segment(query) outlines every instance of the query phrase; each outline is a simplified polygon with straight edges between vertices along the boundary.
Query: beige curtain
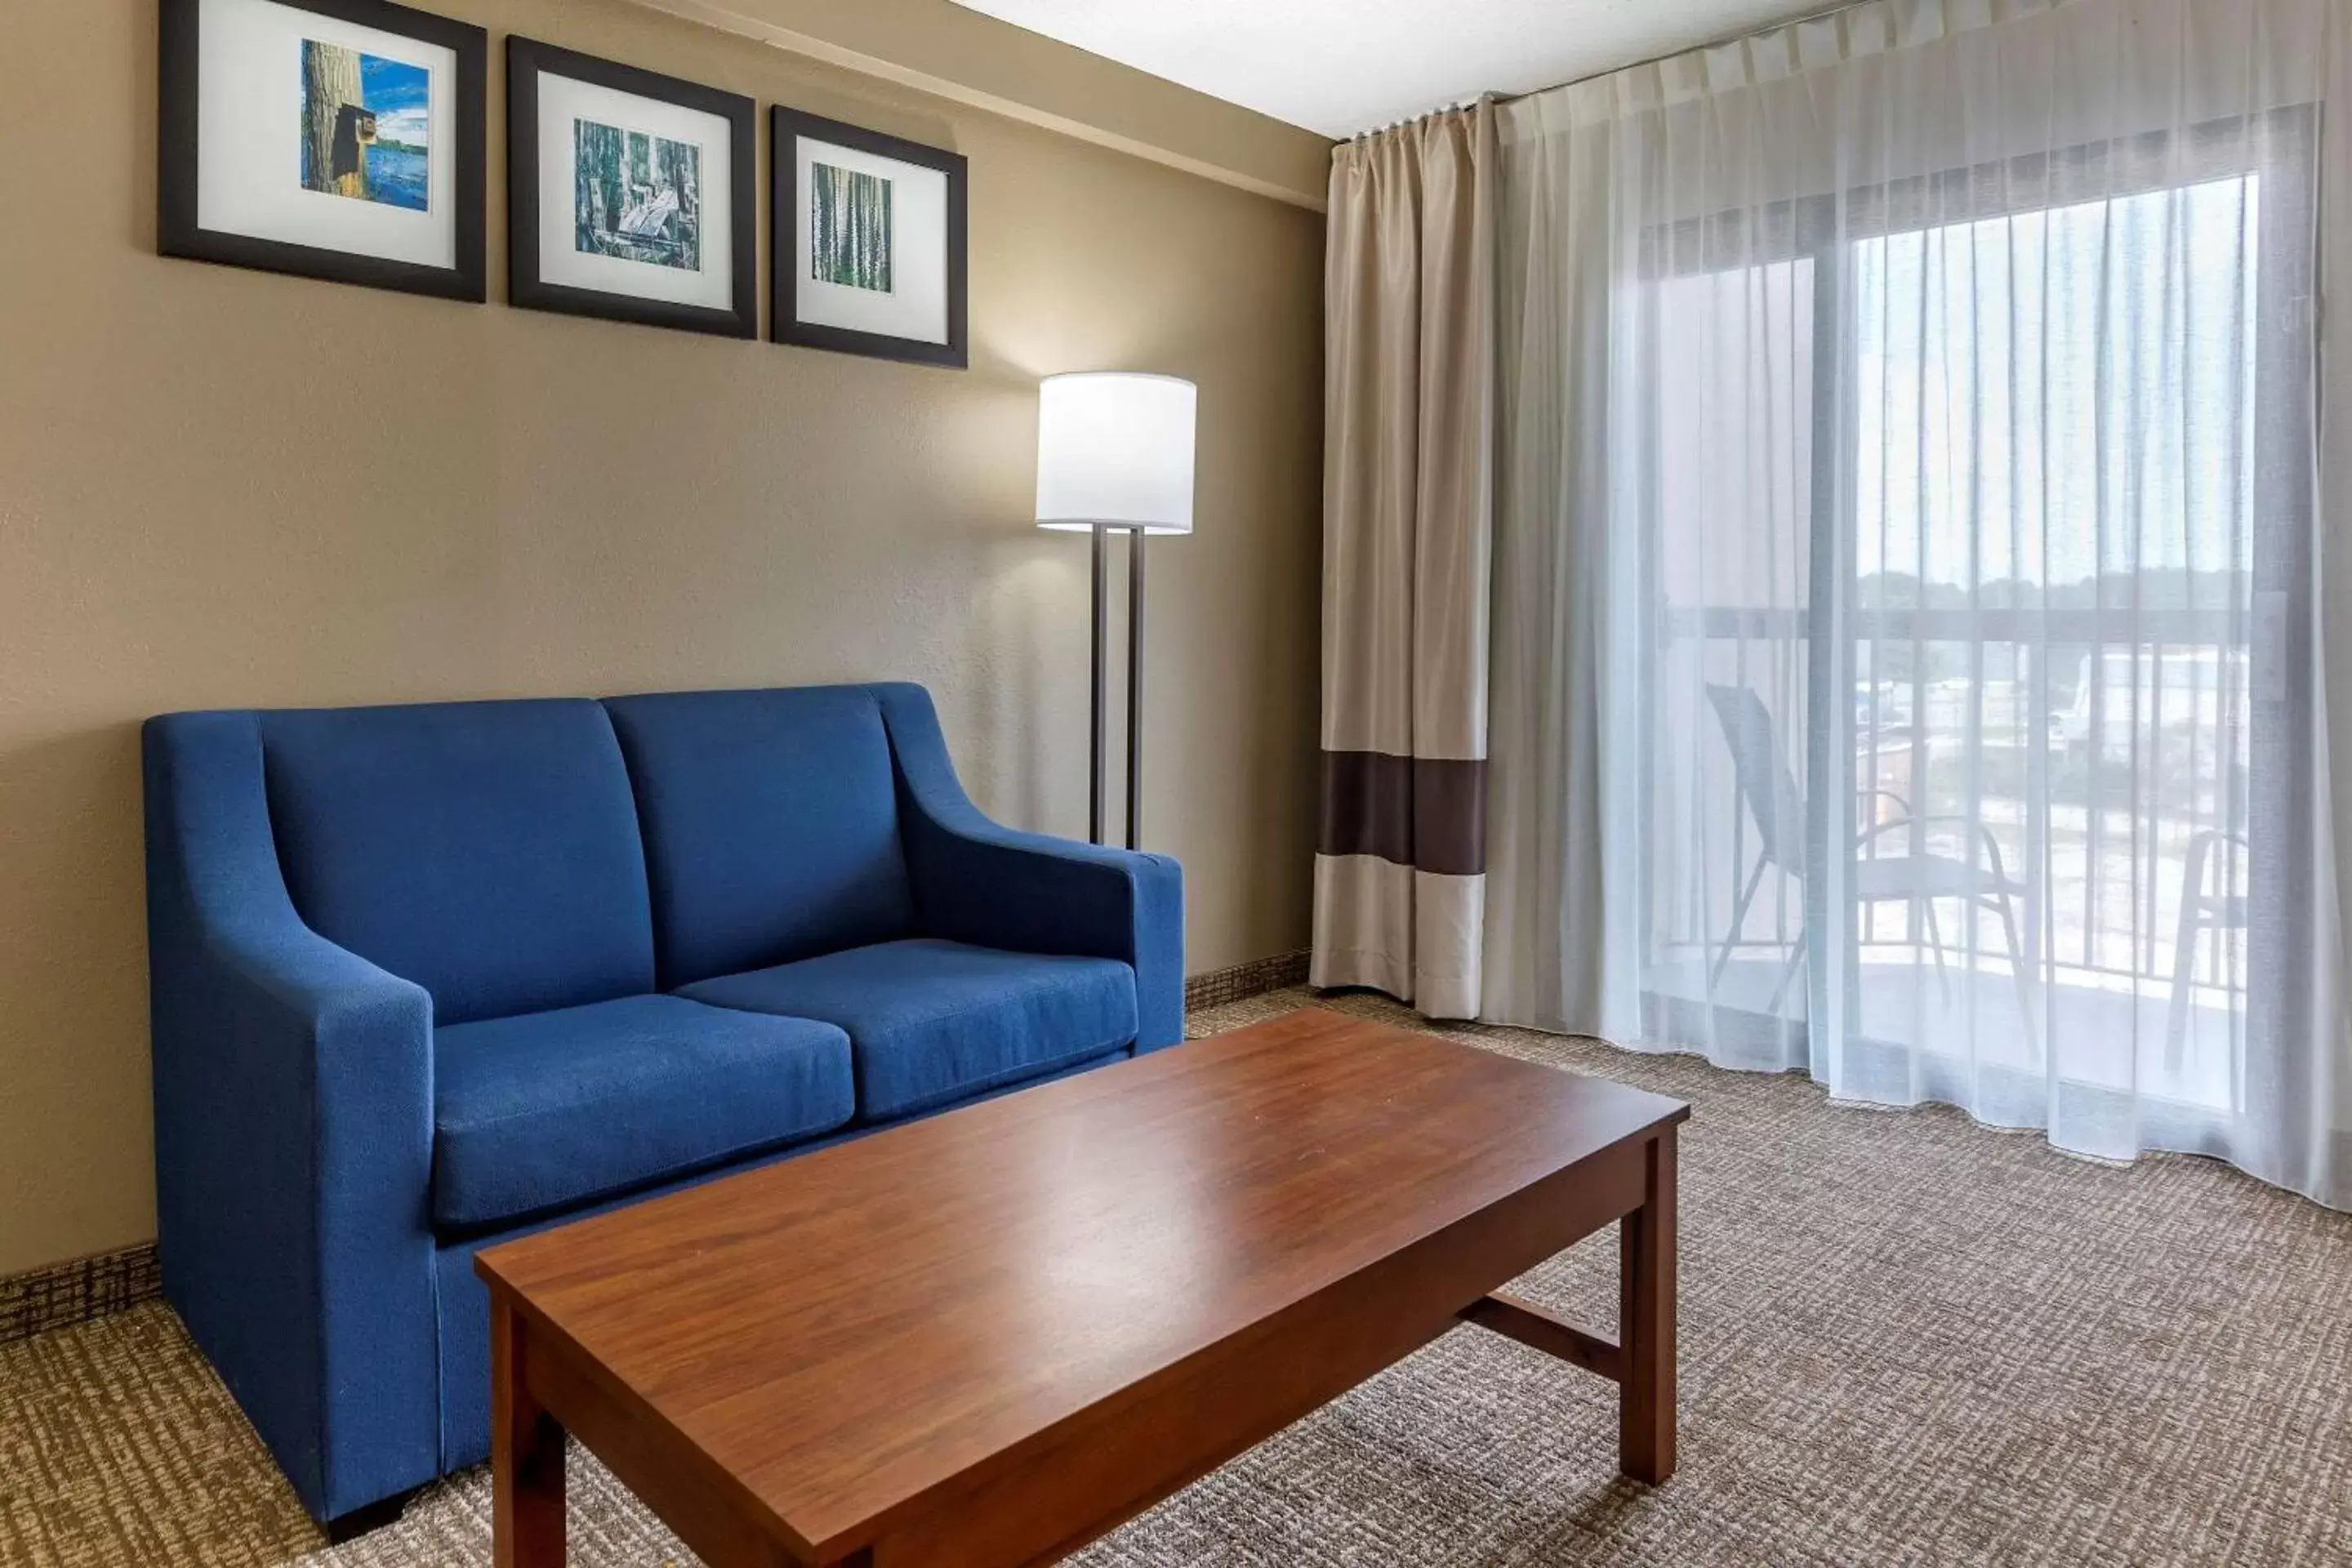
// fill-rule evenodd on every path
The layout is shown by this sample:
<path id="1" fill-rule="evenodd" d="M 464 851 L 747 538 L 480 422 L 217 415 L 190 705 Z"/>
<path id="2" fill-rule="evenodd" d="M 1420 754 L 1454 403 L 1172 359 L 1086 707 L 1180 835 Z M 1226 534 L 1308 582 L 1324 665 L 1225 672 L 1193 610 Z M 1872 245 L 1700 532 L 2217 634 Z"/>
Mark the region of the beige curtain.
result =
<path id="1" fill-rule="evenodd" d="M 1336 150 L 1331 174 L 1327 282 L 1327 397 L 1321 823 L 1318 855 L 1312 979 L 1316 984 L 1376 986 L 1434 1016 L 1472 1017 L 1479 1012 L 1485 869 L 1489 566 L 1491 549 L 1493 108 L 1484 102 L 1359 139 Z"/>

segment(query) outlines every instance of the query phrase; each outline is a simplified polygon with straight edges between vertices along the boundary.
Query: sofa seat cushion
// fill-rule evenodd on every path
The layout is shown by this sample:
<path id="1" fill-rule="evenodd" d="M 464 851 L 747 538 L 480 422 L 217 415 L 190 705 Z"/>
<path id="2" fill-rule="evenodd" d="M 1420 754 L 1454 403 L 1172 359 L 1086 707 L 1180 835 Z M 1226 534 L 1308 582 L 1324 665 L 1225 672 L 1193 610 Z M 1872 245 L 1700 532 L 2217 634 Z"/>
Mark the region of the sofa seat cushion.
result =
<path id="1" fill-rule="evenodd" d="M 866 1122 L 890 1121 L 1128 1046 L 1137 1036 L 1134 972 L 1118 960 L 1014 952 L 934 939 L 911 939 L 856 948 L 799 962 L 707 980 L 683 988 L 681 995 L 717 1006 L 822 1020 L 846 1031 L 853 1047 L 858 1119 Z"/>
<path id="2" fill-rule="evenodd" d="M 433 1221 L 443 1231 L 472 1229 L 550 1211 L 833 1130 L 850 1121 L 854 1109 L 849 1039 L 831 1023 L 716 1008 L 674 996 L 641 995 L 592 1005 L 436 1029 Z"/>

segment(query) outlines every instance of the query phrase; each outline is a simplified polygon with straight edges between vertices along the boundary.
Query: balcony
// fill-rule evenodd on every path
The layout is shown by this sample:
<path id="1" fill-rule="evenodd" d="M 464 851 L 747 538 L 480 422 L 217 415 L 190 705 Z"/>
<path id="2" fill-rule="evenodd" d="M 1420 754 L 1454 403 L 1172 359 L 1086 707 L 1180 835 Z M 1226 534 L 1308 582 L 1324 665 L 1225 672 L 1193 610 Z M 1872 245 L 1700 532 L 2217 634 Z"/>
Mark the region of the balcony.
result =
<path id="1" fill-rule="evenodd" d="M 2243 1107 L 2254 793 L 2250 784 L 2257 740 L 2247 616 L 2139 615 L 2140 640 L 2101 639 L 2117 618 L 2095 612 L 1971 617 L 1978 637 L 1958 639 L 1955 615 L 1874 613 L 1846 650 L 1852 701 L 1829 745 L 1804 723 L 1803 686 L 1817 667 L 1801 616 L 1709 611 L 1664 650 L 1653 773 L 1686 835 L 1657 839 L 1652 856 L 1653 936 L 1644 988 L 1666 1034 L 1802 1030 L 1833 983 L 1839 987 L 1839 1037 L 1880 1047 L 1866 1098 L 2000 1104 L 1987 1081 L 2012 1080 L 2021 1126 L 2038 1121 L 2032 1102 L 2053 1093 L 2126 1092 L 2197 1117 L 2232 1115 Z M 1832 911 L 1824 892 L 1809 913 L 1836 931 L 1828 965 L 1809 941 L 1806 878 L 1769 864 L 1730 939 L 1740 891 L 1765 847 L 1757 799 L 1792 794 L 1808 835 L 1806 866 L 1845 855 L 1823 886 L 1916 889 L 1908 867 L 1973 866 L 1996 874 L 2007 896 L 1887 896 Z M 1786 770 L 1778 785 L 1741 779 L 1740 742 L 1693 692 L 1726 683 L 1759 691 L 1779 755 L 1747 759 L 1752 771 Z M 1822 801 L 1807 774 L 1841 752 L 1851 755 L 1851 795 Z M 1823 818 L 1834 812 L 1852 826 L 1832 837 Z"/>

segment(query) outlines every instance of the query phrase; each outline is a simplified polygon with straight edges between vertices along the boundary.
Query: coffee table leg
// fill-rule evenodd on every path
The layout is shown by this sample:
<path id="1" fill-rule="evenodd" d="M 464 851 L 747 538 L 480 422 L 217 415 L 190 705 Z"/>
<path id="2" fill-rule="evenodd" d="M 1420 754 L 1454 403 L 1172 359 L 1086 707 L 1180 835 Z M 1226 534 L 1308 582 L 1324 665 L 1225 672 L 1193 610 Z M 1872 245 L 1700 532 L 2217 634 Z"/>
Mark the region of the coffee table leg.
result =
<path id="1" fill-rule="evenodd" d="M 1621 1468 L 1629 1478 L 1654 1485 L 1671 1477 L 1676 1464 L 1676 1134 L 1669 1124 L 1645 1148 L 1645 1201 L 1621 1222 L 1621 1331 L 1622 1375 L 1621 1392 Z"/>
<path id="2" fill-rule="evenodd" d="M 494 1556 L 495 1568 L 562 1568 L 566 1557 L 564 1435 L 562 1426 L 536 1402 L 525 1384 L 528 1331 L 511 1307 L 493 1289 L 491 1329 L 493 1400 L 492 1434 Z"/>

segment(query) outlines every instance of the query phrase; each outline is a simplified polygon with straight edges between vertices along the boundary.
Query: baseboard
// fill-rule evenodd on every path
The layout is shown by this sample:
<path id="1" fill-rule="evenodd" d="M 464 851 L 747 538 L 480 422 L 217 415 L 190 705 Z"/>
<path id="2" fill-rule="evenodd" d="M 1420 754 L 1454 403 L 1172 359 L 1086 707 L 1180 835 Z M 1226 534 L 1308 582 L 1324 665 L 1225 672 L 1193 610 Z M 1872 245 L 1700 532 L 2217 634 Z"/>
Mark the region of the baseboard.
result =
<path id="1" fill-rule="evenodd" d="M 151 1242 L 0 1278 L 0 1345 L 51 1330 L 76 1325 L 157 1299 L 162 1291 L 156 1247 Z"/>
<path id="2" fill-rule="evenodd" d="M 86 1322 L 161 1297 L 161 1279 L 155 1245 L 151 1242 L 0 1278 L 0 1345 L 48 1331 Z M 1309 954 L 1303 951 L 1250 962 L 1189 977 L 1185 986 L 1186 1011 L 1229 1004 L 1307 982 Z"/>
<path id="3" fill-rule="evenodd" d="M 1246 963 L 1190 977 L 1185 986 L 1185 1005 L 1187 1012 L 1244 1000 L 1265 993 L 1306 984 L 1308 973 L 1309 952 L 1302 951 Z"/>

